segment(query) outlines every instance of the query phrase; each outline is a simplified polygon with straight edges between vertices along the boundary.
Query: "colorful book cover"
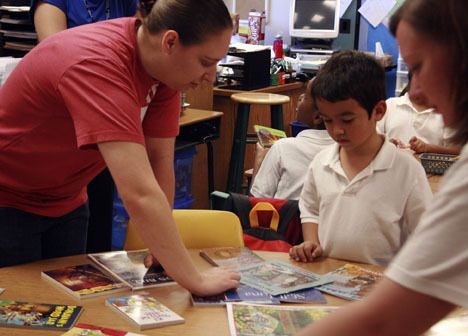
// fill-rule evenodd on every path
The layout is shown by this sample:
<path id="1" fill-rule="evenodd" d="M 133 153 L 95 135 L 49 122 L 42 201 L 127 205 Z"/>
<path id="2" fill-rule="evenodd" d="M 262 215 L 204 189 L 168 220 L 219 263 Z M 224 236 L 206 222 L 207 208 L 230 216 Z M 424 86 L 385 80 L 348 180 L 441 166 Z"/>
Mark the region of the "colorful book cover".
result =
<path id="1" fill-rule="evenodd" d="M 226 302 L 240 302 L 238 301 L 247 302 L 252 302 L 260 304 L 279 304 L 281 303 L 279 299 L 267 293 L 255 288 L 245 285 L 241 285 L 240 287 L 234 290 L 227 291 L 225 294 Z"/>
<path id="2" fill-rule="evenodd" d="M 295 335 L 302 329 L 312 323 L 330 314 L 335 311 L 338 307 L 324 306 L 306 306 L 302 305 L 294 306 L 272 305 L 260 305 L 248 303 L 227 303 L 228 318 L 230 331 L 230 336 L 244 336 L 261 335 L 288 336 Z"/>
<path id="3" fill-rule="evenodd" d="M 200 255 L 211 264 L 215 266 L 231 267 L 236 269 L 265 261 L 262 258 L 246 247 L 216 247 L 214 248 L 207 248 L 200 250 Z"/>
<path id="4" fill-rule="evenodd" d="M 77 323 L 75 326 L 63 334 L 61 336 L 143 336 L 145 335 L 129 332 L 108 328 L 98 326 L 89 324 Z"/>
<path id="5" fill-rule="evenodd" d="M 43 303 L 34 303 L 21 301 L 5 300 L 0 300 L 0 327 L 17 327 L 42 329 L 65 330 L 71 328 L 79 316 L 83 309 L 82 306 L 49 304 Z"/>
<path id="6" fill-rule="evenodd" d="M 376 282 L 382 278 L 383 274 L 378 272 L 376 272 L 351 264 L 345 264 L 345 265 L 326 275 L 333 279 L 332 283 L 327 284 L 317 287 L 317 289 L 328 294 L 349 300 L 361 300 L 372 288 Z"/>
<path id="7" fill-rule="evenodd" d="M 185 319 L 180 316 L 159 302 L 154 297 L 144 294 L 142 295 L 133 295 L 106 299 L 106 305 L 120 313 L 132 322 L 142 330 L 152 328 L 176 324 L 184 323 Z"/>
<path id="8" fill-rule="evenodd" d="M 265 148 L 269 148 L 270 147 L 278 140 L 286 137 L 286 133 L 284 131 L 259 125 L 254 125 L 254 129 L 258 137 L 260 145 Z"/>
<path id="9" fill-rule="evenodd" d="M 468 310 L 462 308 L 460 311 L 443 319 L 430 328 L 430 330 L 424 335 L 429 336 L 464 336 L 468 335 Z"/>
<path id="10" fill-rule="evenodd" d="M 89 254 L 88 257 L 96 263 L 96 265 L 112 275 L 116 278 L 125 283 L 134 290 L 160 286 L 176 284 L 166 273 L 161 266 L 146 268 L 144 264 L 144 259 L 149 252 L 146 248 L 142 250 L 126 251 L 117 251 Z"/>
<path id="11" fill-rule="evenodd" d="M 191 294 L 191 300 L 193 305 L 199 307 L 208 307 L 221 306 L 225 306 L 225 295 L 221 294 L 203 297 L 195 295 L 196 294 Z"/>
<path id="12" fill-rule="evenodd" d="M 124 283 L 120 282 L 105 274 L 102 271 L 90 264 L 85 264 L 61 268 L 42 272 L 41 276 L 56 286 L 64 290 L 68 293 L 79 299 L 94 297 L 99 295 L 112 293 L 129 289 Z"/>
<path id="13" fill-rule="evenodd" d="M 271 261 L 267 261 L 239 269 L 241 276 L 241 283 L 258 289 L 273 295 L 277 295 L 292 292 L 303 289 L 319 286 L 332 281 L 329 277 L 316 274 L 296 267 L 290 264 L 277 260 L 273 260 Z"/>
<path id="14" fill-rule="evenodd" d="M 312 288 L 309 288 L 297 291 L 278 295 L 273 297 L 279 299 L 283 303 L 327 303 L 326 299 L 318 289 Z"/>

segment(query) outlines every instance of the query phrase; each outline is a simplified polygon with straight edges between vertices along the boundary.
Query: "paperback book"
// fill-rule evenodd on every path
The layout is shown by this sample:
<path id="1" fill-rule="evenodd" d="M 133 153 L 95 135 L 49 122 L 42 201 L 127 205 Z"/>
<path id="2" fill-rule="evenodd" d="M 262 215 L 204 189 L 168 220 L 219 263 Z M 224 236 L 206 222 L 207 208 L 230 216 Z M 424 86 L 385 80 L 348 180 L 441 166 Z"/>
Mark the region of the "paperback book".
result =
<path id="1" fill-rule="evenodd" d="M 40 329 L 67 330 L 73 326 L 81 313 L 83 309 L 81 306 L 49 304 L 43 303 L 37 303 L 9 300 L 0 300 L 0 327 L 14 327 Z"/>
<path id="2" fill-rule="evenodd" d="M 240 287 L 234 290 L 226 291 L 225 296 L 227 302 L 250 302 L 262 304 L 298 303 L 326 303 L 326 299 L 321 293 L 321 292 L 313 288 L 309 288 L 293 292 L 277 295 L 275 296 L 264 292 L 246 285 L 241 285 Z"/>
<path id="3" fill-rule="evenodd" d="M 268 293 L 274 295 L 278 295 L 303 289 L 315 287 L 331 282 L 331 278 L 327 276 L 322 276 L 293 266 L 293 265 L 277 260 L 273 260 L 271 261 L 267 261 L 239 269 L 241 276 L 241 283 Z"/>
<path id="4" fill-rule="evenodd" d="M 106 299 L 106 305 L 107 305 L 124 316 L 142 330 L 176 324 L 184 323 L 185 319 L 180 316 L 159 302 L 153 297 L 146 294 L 139 295 L 133 295 Z"/>
<path id="5" fill-rule="evenodd" d="M 236 269 L 265 261 L 262 258 L 246 247 L 216 247 L 214 248 L 207 248 L 200 250 L 200 256 L 202 257 L 211 264 L 215 266 L 231 267 Z"/>
<path id="6" fill-rule="evenodd" d="M 108 294 L 129 289 L 124 283 L 120 282 L 105 274 L 99 269 L 90 264 L 84 264 L 46 271 L 41 272 L 42 279 L 43 278 L 70 294 L 76 298 L 81 299 L 94 297 L 99 295 Z"/>
<path id="7" fill-rule="evenodd" d="M 221 294 L 203 297 L 195 295 L 196 294 L 191 294 L 191 300 L 193 305 L 199 307 L 210 307 L 221 306 L 225 306 L 226 301 L 225 296 L 225 294 Z"/>
<path id="8" fill-rule="evenodd" d="M 100 253 L 88 254 L 88 257 L 95 262 L 97 266 L 101 268 L 130 287 L 134 290 L 175 284 L 172 278 L 169 277 L 161 266 L 146 268 L 144 264 L 144 259 L 149 252 L 146 248 L 141 250 L 127 251 L 116 251 Z"/>
<path id="9" fill-rule="evenodd" d="M 337 307 L 325 306 L 321 307 L 317 306 L 306 306 L 302 305 L 296 306 L 268 305 L 262 305 L 247 303 L 227 303 L 227 308 L 230 333 L 231 336 L 271 335 L 278 336 L 288 336 L 295 335 L 302 329 L 308 325 L 336 311 Z"/>
<path id="10" fill-rule="evenodd" d="M 259 142 L 262 147 L 267 148 L 271 147 L 276 141 L 287 136 L 285 132 L 284 131 L 259 125 L 254 125 L 254 130 L 256 133 L 258 137 Z"/>
<path id="11" fill-rule="evenodd" d="M 361 300 L 369 292 L 376 282 L 382 278 L 382 273 L 376 272 L 351 264 L 345 264 L 345 265 L 326 275 L 333 279 L 333 282 L 317 287 L 317 289 L 328 294 L 349 300 Z"/>
<path id="12" fill-rule="evenodd" d="M 134 332 L 129 332 L 108 328 L 98 326 L 89 324 L 77 323 L 75 326 L 63 334 L 61 336 L 143 336 L 142 334 L 132 333 Z"/>

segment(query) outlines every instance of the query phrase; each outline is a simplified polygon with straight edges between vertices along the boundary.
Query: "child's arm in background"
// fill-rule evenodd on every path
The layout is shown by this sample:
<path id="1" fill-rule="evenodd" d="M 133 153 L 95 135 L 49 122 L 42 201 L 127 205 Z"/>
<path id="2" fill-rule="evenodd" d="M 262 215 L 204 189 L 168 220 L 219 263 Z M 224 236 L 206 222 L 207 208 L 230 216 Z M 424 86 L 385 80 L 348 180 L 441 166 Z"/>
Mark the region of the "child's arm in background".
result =
<path id="1" fill-rule="evenodd" d="M 302 229 L 304 240 L 304 242 L 298 245 L 292 247 L 289 252 L 290 257 L 296 261 L 309 262 L 313 261 L 322 255 L 322 248 L 319 241 L 318 234 L 318 224 L 314 223 L 302 223 Z"/>
<path id="2" fill-rule="evenodd" d="M 417 154 L 422 153 L 434 153 L 447 154 L 456 155 L 460 154 L 461 150 L 461 146 L 453 146 L 447 147 L 436 145 L 426 143 L 417 137 L 413 136 L 409 141 L 410 148 Z"/>

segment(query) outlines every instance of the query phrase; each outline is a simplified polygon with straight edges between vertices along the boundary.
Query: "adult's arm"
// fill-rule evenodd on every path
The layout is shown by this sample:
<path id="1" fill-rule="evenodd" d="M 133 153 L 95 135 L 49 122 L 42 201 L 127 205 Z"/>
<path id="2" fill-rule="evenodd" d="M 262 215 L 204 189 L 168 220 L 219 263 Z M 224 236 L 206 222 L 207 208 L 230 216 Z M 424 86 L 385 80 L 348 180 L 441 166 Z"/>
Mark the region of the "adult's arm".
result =
<path id="1" fill-rule="evenodd" d="M 39 43 L 40 42 L 49 36 L 61 31 L 67 29 L 67 21 L 66 14 L 59 8 L 51 4 L 45 3 L 40 0 L 34 13 L 34 23 L 38 38 Z"/>
<path id="2" fill-rule="evenodd" d="M 351 336 L 370 336 L 419 335 L 429 328 L 456 307 L 451 303 L 408 289 L 385 277 L 369 295 L 365 300 L 348 305 L 322 320 L 314 323 L 305 328 L 299 335 L 303 336 L 307 335 L 338 336 L 344 335 Z"/>
<path id="3" fill-rule="evenodd" d="M 158 183 L 155 176 L 145 147 L 138 143 L 119 141 L 110 141 L 97 144 L 99 149 L 113 177 L 128 212 L 139 234 L 152 253 L 164 267 L 168 274 L 182 286 L 194 293 L 200 295 L 209 295 L 222 292 L 230 288 L 238 287 L 240 278 L 237 272 L 220 268 L 213 268 L 206 272 L 201 273 L 195 267 L 180 238 L 173 219 L 170 205 L 163 190 Z"/>

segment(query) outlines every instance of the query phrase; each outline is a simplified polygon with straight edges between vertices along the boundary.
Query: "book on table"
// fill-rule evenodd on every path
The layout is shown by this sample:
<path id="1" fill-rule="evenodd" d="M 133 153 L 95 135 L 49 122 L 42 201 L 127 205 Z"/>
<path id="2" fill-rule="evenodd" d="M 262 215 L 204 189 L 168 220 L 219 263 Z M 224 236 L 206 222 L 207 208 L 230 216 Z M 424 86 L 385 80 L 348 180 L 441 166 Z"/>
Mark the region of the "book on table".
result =
<path id="1" fill-rule="evenodd" d="M 246 247 L 215 247 L 213 248 L 207 248 L 201 249 L 199 253 L 201 257 L 202 257 L 211 264 L 215 266 L 230 267 L 236 269 L 264 261 L 265 260 Z"/>
<path id="2" fill-rule="evenodd" d="M 285 262 L 278 260 L 272 260 L 248 266 L 239 270 L 241 277 L 241 283 L 268 293 L 274 295 L 278 295 L 282 294 L 319 286 L 332 281 L 330 277 L 316 274 L 294 266 Z"/>
<path id="3" fill-rule="evenodd" d="M 276 141 L 282 138 L 286 138 L 287 136 L 285 132 L 284 131 L 259 125 L 254 125 L 254 131 L 256 132 L 259 142 L 259 143 L 262 147 L 267 148 L 271 147 Z"/>
<path id="4" fill-rule="evenodd" d="M 134 290 L 177 284 L 174 280 L 170 278 L 161 266 L 153 266 L 147 269 L 144 264 L 144 259 L 149 253 L 149 249 L 141 249 L 143 250 L 125 251 L 117 251 L 98 253 L 88 254 L 88 257 L 95 262 L 97 266 L 109 273 L 113 276 L 126 284 Z"/>
<path id="5" fill-rule="evenodd" d="M 106 299 L 106 305 L 107 305 L 124 316 L 141 330 L 176 324 L 180 324 L 185 322 L 184 318 L 180 316 L 162 304 L 153 297 L 147 294 L 142 294 L 140 295 L 133 295 Z"/>
<path id="6" fill-rule="evenodd" d="M 72 305 L 64 305 L 10 300 L 0 300 L 0 327 L 14 327 L 38 329 L 66 330 L 72 327 L 75 323 L 82 311 L 84 307 Z"/>
<path id="7" fill-rule="evenodd" d="M 382 278 L 383 274 L 379 272 L 372 271 L 368 269 L 352 264 L 347 264 L 327 274 L 327 276 L 333 279 L 333 282 L 317 287 L 317 289 L 328 294 L 349 300 L 360 300 L 365 297 L 375 284 L 378 281 Z"/>
<path id="8" fill-rule="evenodd" d="M 216 295 L 202 297 L 194 294 L 191 294 L 191 299 L 193 306 L 202 307 L 208 307 L 225 306 L 226 302 L 226 298 L 224 293 Z"/>
<path id="9" fill-rule="evenodd" d="M 314 306 L 298 305 L 294 306 L 274 305 L 263 305 L 248 303 L 227 303 L 227 307 L 230 336 L 262 335 L 273 335 L 277 336 L 284 335 L 284 336 L 295 335 L 301 330 L 310 324 L 336 311 L 337 307 L 327 306 Z"/>
<path id="10" fill-rule="evenodd" d="M 81 323 L 77 323 L 74 327 L 70 329 L 66 332 L 61 335 L 64 336 L 143 336 L 145 335 L 125 331 L 102 327 L 94 325 Z"/>
<path id="11" fill-rule="evenodd" d="M 70 294 L 76 298 L 83 299 L 130 289 L 126 284 L 113 278 L 91 264 L 84 264 L 60 268 L 41 272 L 41 277 Z"/>

